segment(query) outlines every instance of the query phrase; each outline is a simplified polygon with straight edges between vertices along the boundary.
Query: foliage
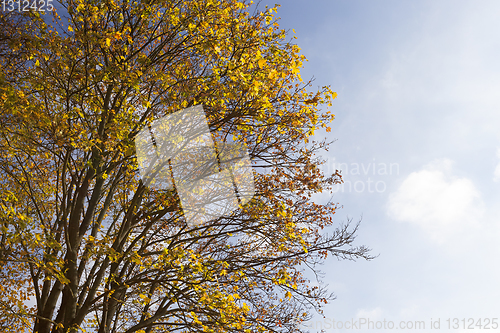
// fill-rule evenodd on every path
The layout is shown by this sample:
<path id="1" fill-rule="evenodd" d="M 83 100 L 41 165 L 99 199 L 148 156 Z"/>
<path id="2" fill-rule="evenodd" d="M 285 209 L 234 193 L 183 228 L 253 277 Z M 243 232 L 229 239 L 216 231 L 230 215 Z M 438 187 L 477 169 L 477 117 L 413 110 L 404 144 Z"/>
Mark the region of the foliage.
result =
<path id="1" fill-rule="evenodd" d="M 1 13 L 0 58 L 0 224 L 0 328 L 4 331 L 29 332 L 283 332 L 297 330 L 295 318 L 306 319 L 311 308 L 317 309 L 331 297 L 304 277 L 304 267 L 313 269 L 330 254 L 339 258 L 370 258 L 367 248 L 351 246 L 358 226 L 340 225 L 329 235 L 322 229 L 333 224 L 334 204 L 320 205 L 311 201 L 311 194 L 326 191 L 341 180 L 339 173 L 327 177 L 320 173 L 315 152 L 328 146 L 323 142 L 309 142 L 309 138 L 333 119 L 331 112 L 320 113 L 321 104 L 330 105 L 336 95 L 328 86 L 311 93 L 299 73 L 305 58 L 279 27 L 272 8 L 258 11 L 253 4 L 238 0 L 172 1 L 70 0 L 59 3 L 53 13 L 17 12 Z M 236 212 L 205 225 L 187 227 L 175 191 L 150 190 L 138 178 L 134 144 L 135 135 L 155 119 L 196 104 L 203 104 L 214 137 L 246 143 L 255 168 L 256 197 Z"/>

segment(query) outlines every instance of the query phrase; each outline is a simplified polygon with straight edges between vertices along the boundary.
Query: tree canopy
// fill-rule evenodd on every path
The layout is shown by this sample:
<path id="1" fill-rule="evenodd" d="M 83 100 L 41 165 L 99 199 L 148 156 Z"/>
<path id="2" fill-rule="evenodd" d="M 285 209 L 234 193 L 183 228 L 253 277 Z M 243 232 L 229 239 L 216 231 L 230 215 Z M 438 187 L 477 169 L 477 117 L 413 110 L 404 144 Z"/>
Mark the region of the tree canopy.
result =
<path id="1" fill-rule="evenodd" d="M 336 95 L 328 86 L 311 92 L 311 81 L 303 81 L 299 73 L 305 58 L 286 32 L 279 28 L 275 8 L 259 8 L 247 1 L 230 0 L 180 1 L 73 0 L 58 2 L 53 12 L 1 12 L 0 23 L 0 331 L 49 333 L 76 332 L 300 332 L 297 322 L 308 318 L 310 310 L 318 309 L 332 297 L 323 288 L 307 280 L 305 272 L 316 268 L 329 254 L 340 259 L 371 258 L 366 247 L 353 245 L 358 225 L 334 224 L 335 203 L 317 204 L 310 197 L 342 181 L 339 173 L 324 176 L 318 167 L 321 161 L 316 152 L 327 148 L 329 143 L 310 138 L 318 128 L 327 128 L 334 114 L 322 111 L 322 105 L 330 106 Z M 219 142 L 239 142 L 246 145 L 254 169 L 255 197 L 232 213 L 199 225 L 187 225 L 176 189 L 161 190 L 146 186 L 140 178 L 134 141 L 138 133 L 154 121 L 184 108 L 202 104 L 213 137 Z"/>

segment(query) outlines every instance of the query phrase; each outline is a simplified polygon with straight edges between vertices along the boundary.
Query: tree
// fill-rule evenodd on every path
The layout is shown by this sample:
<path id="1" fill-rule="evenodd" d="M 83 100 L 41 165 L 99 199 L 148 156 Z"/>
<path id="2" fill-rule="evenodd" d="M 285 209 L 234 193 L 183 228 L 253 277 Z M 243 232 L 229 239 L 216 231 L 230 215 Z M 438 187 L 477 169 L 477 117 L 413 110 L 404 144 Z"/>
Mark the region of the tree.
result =
<path id="1" fill-rule="evenodd" d="M 352 245 L 358 225 L 340 224 L 329 235 L 321 230 L 332 225 L 336 204 L 319 205 L 311 200 L 312 194 L 328 190 L 341 180 L 340 174 L 323 175 L 317 167 L 321 162 L 316 153 L 329 143 L 309 141 L 315 130 L 326 127 L 334 115 L 320 112 L 321 104 L 330 105 L 336 94 L 326 86 L 315 92 L 308 91 L 311 82 L 302 81 L 299 72 L 305 58 L 278 25 L 274 8 L 259 10 L 246 1 L 156 1 L 72 0 L 60 2 L 52 13 L 26 12 L 2 12 L 0 100 L 1 105 L 0 154 L 1 199 L 0 290 L 0 326 L 5 330 L 24 332 L 244 332 L 281 332 L 297 330 L 296 319 L 306 319 L 311 309 L 317 309 L 330 298 L 325 289 L 312 285 L 304 276 L 305 267 L 314 270 L 330 254 L 340 259 L 371 258 L 366 247 Z M 186 225 L 176 191 L 148 188 L 139 177 L 134 140 L 141 129 L 168 114 L 198 104 L 203 105 L 213 137 L 220 142 L 232 141 L 246 144 L 253 163 L 256 193 L 251 201 L 230 214 L 199 225 Z"/>

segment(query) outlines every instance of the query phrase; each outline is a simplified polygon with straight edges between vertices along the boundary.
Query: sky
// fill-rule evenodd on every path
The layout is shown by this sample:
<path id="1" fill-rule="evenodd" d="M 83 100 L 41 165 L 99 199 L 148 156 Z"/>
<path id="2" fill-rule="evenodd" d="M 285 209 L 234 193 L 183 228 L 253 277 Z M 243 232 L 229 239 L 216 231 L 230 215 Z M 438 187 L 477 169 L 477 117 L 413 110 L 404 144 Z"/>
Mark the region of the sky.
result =
<path id="1" fill-rule="evenodd" d="M 341 170 L 345 182 L 334 190 L 333 200 L 343 206 L 335 215 L 336 223 L 362 220 L 357 243 L 369 246 L 378 257 L 371 261 L 340 261 L 330 258 L 321 269 L 325 273 L 324 280 L 337 298 L 324 308 L 324 318 L 318 315 L 305 325 L 312 332 L 390 332 L 395 331 L 495 332 L 495 321 L 500 327 L 500 241 L 500 192 L 500 19 L 500 1 L 441 1 L 295 0 L 261 1 L 261 6 L 281 3 L 278 13 L 281 28 L 295 29 L 296 42 L 308 60 L 302 72 L 303 79 L 315 77 L 314 86 L 329 85 L 339 94 L 331 109 L 337 118 L 331 124 L 332 131 L 318 133 L 316 137 L 336 140 L 322 157 L 327 160 L 323 171 Z M 316 196 L 317 201 L 328 201 L 330 195 Z"/>

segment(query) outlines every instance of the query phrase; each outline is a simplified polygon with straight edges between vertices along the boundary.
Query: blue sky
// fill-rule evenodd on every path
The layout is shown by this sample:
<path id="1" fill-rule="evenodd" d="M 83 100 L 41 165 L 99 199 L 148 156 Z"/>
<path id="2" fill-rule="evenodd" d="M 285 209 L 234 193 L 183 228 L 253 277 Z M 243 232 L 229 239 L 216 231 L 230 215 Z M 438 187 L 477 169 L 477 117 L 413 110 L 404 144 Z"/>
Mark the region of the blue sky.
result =
<path id="1" fill-rule="evenodd" d="M 315 1 L 283 0 L 277 14 L 283 28 L 296 30 L 297 43 L 308 60 L 303 71 L 303 78 L 315 77 L 317 86 L 329 85 L 339 94 L 331 108 L 336 116 L 331 133 L 317 134 L 337 140 L 323 156 L 328 161 L 325 170 L 341 167 L 346 184 L 334 194 L 334 200 L 344 206 L 336 214 L 337 222 L 362 219 L 358 242 L 370 246 L 379 257 L 371 262 L 342 262 L 330 259 L 322 269 L 326 274 L 324 280 L 338 297 L 324 309 L 325 320 L 318 316 L 310 325 L 311 332 L 320 331 L 320 325 L 327 332 L 391 332 L 383 329 L 338 329 L 333 323 L 369 319 L 375 322 L 392 321 L 397 328 L 400 323 L 424 321 L 426 331 L 430 331 L 430 322 L 440 319 L 440 330 L 458 332 L 482 331 L 478 327 L 467 329 L 471 317 L 484 323 L 500 317 L 500 267 L 498 258 L 500 254 L 500 194 L 500 39 L 500 1 L 373 1 L 345 0 Z M 448 330 L 447 318 L 460 320 L 458 329 Z M 278 1 L 263 1 L 261 5 L 271 5 Z M 327 200 L 327 196 L 317 196 L 318 201 Z"/>

